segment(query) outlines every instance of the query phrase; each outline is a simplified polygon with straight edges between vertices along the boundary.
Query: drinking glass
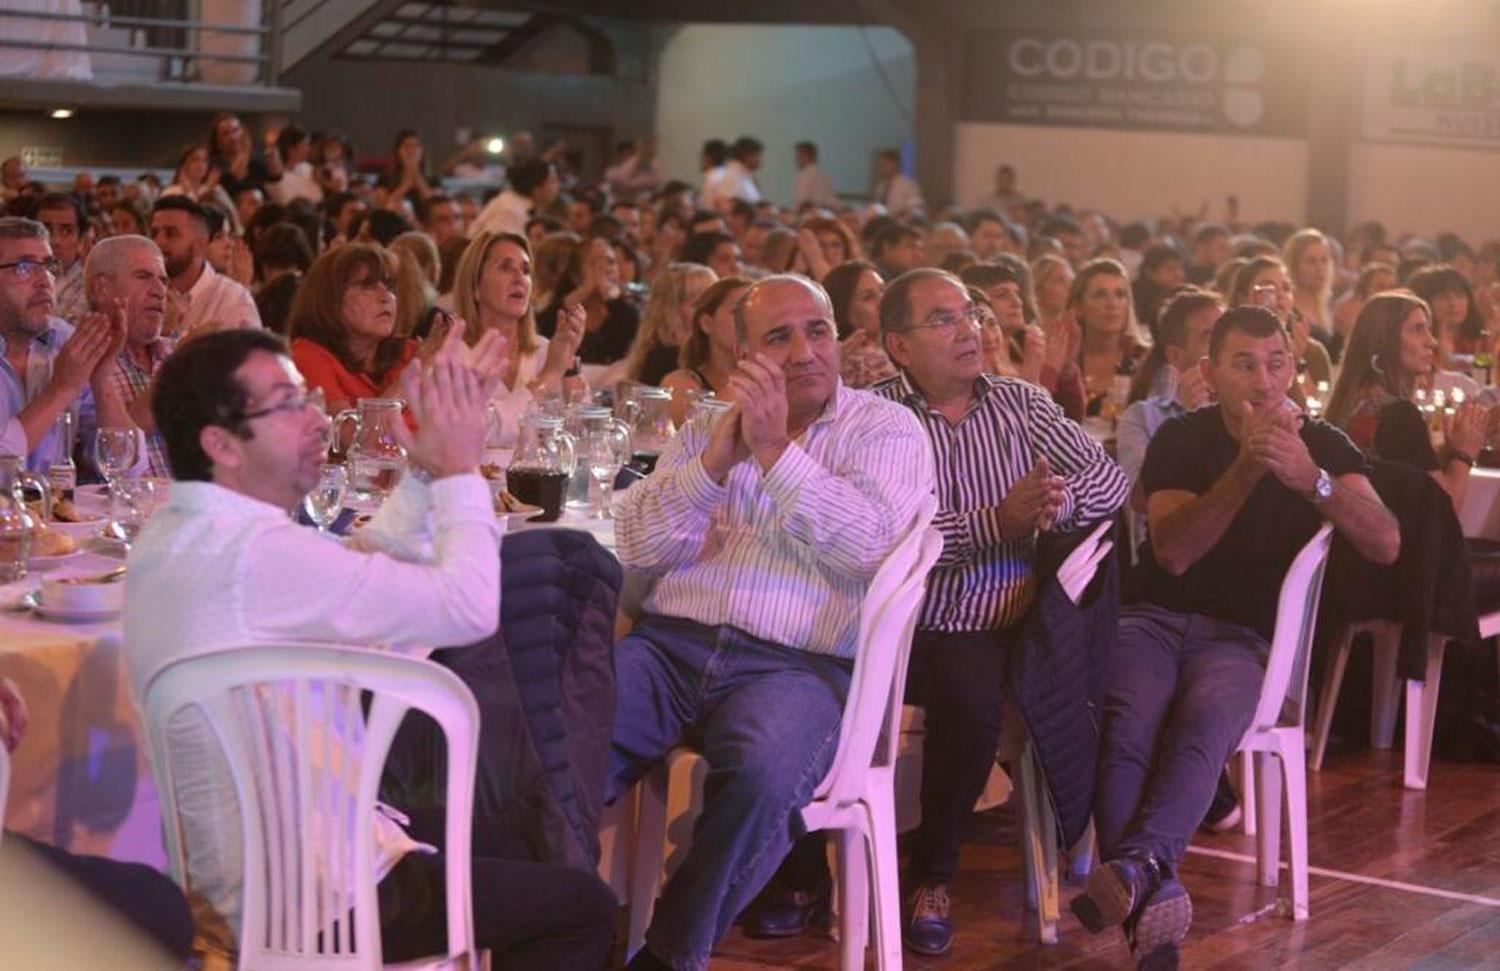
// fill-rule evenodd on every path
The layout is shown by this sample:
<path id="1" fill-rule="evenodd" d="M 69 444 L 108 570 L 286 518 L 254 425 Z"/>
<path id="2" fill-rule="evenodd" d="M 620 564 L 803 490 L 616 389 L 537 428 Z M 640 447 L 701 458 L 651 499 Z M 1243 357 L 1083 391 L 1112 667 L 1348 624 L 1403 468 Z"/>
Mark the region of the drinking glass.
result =
<path id="1" fill-rule="evenodd" d="M 94 457 L 96 466 L 108 485 L 110 493 L 114 493 L 120 474 L 134 465 L 136 456 L 137 436 L 133 429 L 103 428 L 97 431 L 94 446 Z"/>
<path id="2" fill-rule="evenodd" d="M 622 456 L 615 441 L 603 435 L 587 438 L 583 450 L 583 461 L 593 481 L 593 507 L 590 514 L 592 518 L 603 519 L 610 518 L 610 502 L 613 483 L 628 456 Z"/>
<path id="3" fill-rule="evenodd" d="M 111 490 L 110 517 L 106 529 L 106 533 L 124 544 L 125 548 L 129 550 L 144 524 L 148 521 L 155 509 L 156 491 L 154 482 L 147 478 L 125 478 L 116 480 Z"/>
<path id="4" fill-rule="evenodd" d="M 332 464 L 323 466 L 316 487 L 304 497 L 304 510 L 320 532 L 326 532 L 337 519 L 343 508 L 347 483 L 345 466 Z"/>

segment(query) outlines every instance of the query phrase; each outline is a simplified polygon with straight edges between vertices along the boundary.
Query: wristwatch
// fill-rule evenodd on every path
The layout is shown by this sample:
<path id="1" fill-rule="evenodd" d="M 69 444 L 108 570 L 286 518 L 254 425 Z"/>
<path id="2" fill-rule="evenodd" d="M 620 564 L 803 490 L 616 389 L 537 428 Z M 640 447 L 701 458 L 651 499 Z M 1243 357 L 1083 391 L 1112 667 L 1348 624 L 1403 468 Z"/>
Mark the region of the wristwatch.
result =
<path id="1" fill-rule="evenodd" d="M 1332 496 L 1334 489 L 1334 483 L 1332 478 L 1326 470 L 1319 468 L 1317 478 L 1313 486 L 1309 499 L 1314 502 L 1326 501 Z"/>

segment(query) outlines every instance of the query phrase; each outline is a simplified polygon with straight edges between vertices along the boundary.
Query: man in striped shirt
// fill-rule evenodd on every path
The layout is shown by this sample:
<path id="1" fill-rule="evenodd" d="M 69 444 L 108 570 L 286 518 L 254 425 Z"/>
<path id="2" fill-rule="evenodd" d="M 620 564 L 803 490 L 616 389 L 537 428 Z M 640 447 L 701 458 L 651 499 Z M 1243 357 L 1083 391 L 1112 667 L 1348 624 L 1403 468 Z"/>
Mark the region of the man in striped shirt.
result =
<path id="1" fill-rule="evenodd" d="M 900 371 L 873 390 L 910 408 L 927 432 L 936 464 L 939 510 L 933 523 L 944 536 L 944 549 L 930 578 L 913 646 L 907 697 L 926 708 L 920 827 L 916 836 L 910 870 L 909 910 L 903 932 L 908 947 L 922 954 L 945 954 L 952 942 L 950 888 L 956 872 L 963 828 L 994 764 L 1000 732 L 1006 665 L 1016 625 L 1031 605 L 1038 582 L 1033 566 L 1038 531 L 1072 529 L 1112 516 L 1127 499 L 1128 484 L 1120 468 L 1037 385 L 982 373 L 977 312 L 960 280 L 942 270 L 918 269 L 896 278 L 880 301 L 880 328 L 885 348 Z"/>
<path id="2" fill-rule="evenodd" d="M 711 765 L 704 806 L 688 853 L 658 901 L 645 945 L 631 968 L 705 969 L 712 947 L 767 880 L 792 844 L 796 810 L 806 803 L 832 761 L 855 651 L 857 612 L 872 576 L 905 533 L 934 481 L 930 453 L 916 420 L 900 406 L 839 384 L 839 353 L 831 304 L 817 283 L 784 274 L 756 282 L 734 308 L 741 357 L 726 394 L 736 406 L 708 427 L 690 422 L 664 451 L 652 476 L 628 490 L 616 515 L 618 551 L 626 566 L 658 577 L 642 617 L 616 650 L 617 710 L 606 799 L 620 796 L 673 746 L 690 739 Z"/>

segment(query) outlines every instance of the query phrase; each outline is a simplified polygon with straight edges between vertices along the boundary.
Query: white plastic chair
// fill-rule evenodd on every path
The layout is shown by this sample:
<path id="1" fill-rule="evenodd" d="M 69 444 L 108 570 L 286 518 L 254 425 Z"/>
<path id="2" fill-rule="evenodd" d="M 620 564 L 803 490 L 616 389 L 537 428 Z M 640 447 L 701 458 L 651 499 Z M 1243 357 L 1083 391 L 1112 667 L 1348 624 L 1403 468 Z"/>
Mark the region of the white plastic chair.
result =
<path id="1" fill-rule="evenodd" d="M 0 836 L 3 836 L 4 826 L 4 818 L 8 802 L 8 789 L 10 780 L 11 768 L 10 754 L 4 745 L 0 745 Z"/>
<path id="2" fill-rule="evenodd" d="M 1247 770 L 1245 799 L 1257 801 L 1257 871 L 1262 886 L 1276 886 L 1279 882 L 1282 794 L 1284 788 L 1288 839 L 1288 861 L 1291 874 L 1291 915 L 1294 922 L 1308 919 L 1307 809 L 1304 727 L 1308 669 L 1323 580 L 1332 538 L 1332 525 L 1324 524 L 1293 560 L 1280 589 L 1275 626 L 1260 696 L 1251 724 L 1241 740 L 1236 752 L 1254 756 L 1256 781 Z"/>
<path id="3" fill-rule="evenodd" d="M 393 654 L 326 644 L 232 649 L 179 660 L 160 670 L 147 685 L 143 705 L 151 762 L 161 801 L 167 851 L 174 879 L 190 890 L 174 774 L 171 722 L 177 715 L 196 710 L 223 754 L 236 788 L 244 853 L 239 965 L 257 971 L 308 971 L 313 968 L 370 969 L 381 967 L 382 955 L 376 891 L 374 829 L 377 784 L 395 732 L 409 708 L 427 713 L 441 728 L 448 744 L 445 855 L 448 949 L 445 956 L 399 966 L 476 968 L 471 899 L 471 829 L 480 715 L 472 694 L 457 676 L 432 662 Z M 370 693 L 369 716 L 361 709 L 362 692 Z"/>
<path id="4" fill-rule="evenodd" d="M 930 498 L 925 501 L 909 531 L 878 571 L 863 601 L 858 621 L 857 651 L 836 750 L 830 769 L 801 813 L 806 831 L 836 830 L 842 968 L 863 968 L 872 902 L 878 967 L 898 969 L 902 960 L 898 866 L 895 823 L 894 778 L 902 696 L 911 643 L 927 575 L 942 550 L 942 536 L 929 525 L 937 504 Z M 632 955 L 642 946 L 660 885 L 668 806 L 680 802 L 669 789 L 669 779 L 689 778 L 701 757 L 687 748 L 677 748 L 640 784 L 630 909 L 629 951 Z"/>
<path id="5" fill-rule="evenodd" d="M 1329 657 L 1316 717 L 1310 767 L 1317 772 L 1322 768 L 1334 710 L 1355 639 L 1361 634 L 1371 634 L 1374 651 L 1371 711 L 1371 745 L 1379 750 L 1392 748 L 1400 685 L 1396 662 L 1402 635 L 1401 624 L 1379 620 L 1352 624 L 1343 632 Z M 1404 788 L 1425 791 L 1429 772 L 1444 651 L 1449 638 L 1432 632 L 1428 638 L 1428 652 L 1423 681 L 1407 679 L 1403 775 Z M 1500 612 L 1479 617 L 1480 637 L 1485 640 L 1500 635 Z"/>

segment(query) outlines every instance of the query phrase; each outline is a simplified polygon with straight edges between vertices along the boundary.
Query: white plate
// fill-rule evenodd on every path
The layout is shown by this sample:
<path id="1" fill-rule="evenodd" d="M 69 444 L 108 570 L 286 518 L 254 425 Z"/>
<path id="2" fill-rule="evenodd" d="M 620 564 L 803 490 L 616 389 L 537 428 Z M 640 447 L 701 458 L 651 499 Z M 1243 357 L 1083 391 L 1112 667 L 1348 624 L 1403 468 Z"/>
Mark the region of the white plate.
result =
<path id="1" fill-rule="evenodd" d="M 524 521 L 543 512 L 543 507 L 528 505 L 524 505 L 520 508 L 509 512 L 496 512 L 497 517 L 508 521 Z"/>
<path id="2" fill-rule="evenodd" d="M 33 555 L 28 558 L 28 568 L 37 569 L 46 569 L 63 563 L 83 553 L 83 549 L 79 547 L 68 553 L 50 556 L 39 556 Z"/>
<path id="3" fill-rule="evenodd" d="M 113 619 L 122 612 L 117 609 L 94 611 L 79 611 L 47 606 L 40 601 L 40 591 L 35 591 L 22 598 L 23 603 L 44 619 L 75 623 L 83 623 L 98 622 Z"/>

